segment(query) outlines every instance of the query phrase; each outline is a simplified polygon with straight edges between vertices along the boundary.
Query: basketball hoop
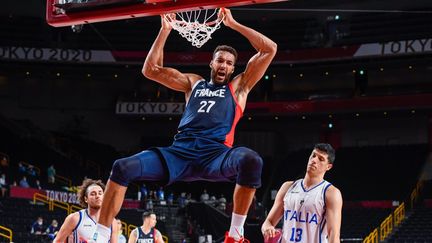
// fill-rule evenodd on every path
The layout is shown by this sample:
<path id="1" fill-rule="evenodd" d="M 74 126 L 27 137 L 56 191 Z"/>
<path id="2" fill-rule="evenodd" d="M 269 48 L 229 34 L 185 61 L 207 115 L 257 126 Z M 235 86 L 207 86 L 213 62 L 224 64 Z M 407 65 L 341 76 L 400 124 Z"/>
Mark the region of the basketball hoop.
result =
<path id="1" fill-rule="evenodd" d="M 163 16 L 172 27 L 174 29 L 179 32 L 180 35 L 185 38 L 195 46 L 199 48 L 206 43 L 210 39 L 213 32 L 219 29 L 224 17 L 222 14 L 222 18 L 218 18 L 218 9 L 207 9 L 203 10 L 195 10 L 184 12 L 176 13 L 176 19 L 172 19 L 172 17 L 168 14 Z"/>

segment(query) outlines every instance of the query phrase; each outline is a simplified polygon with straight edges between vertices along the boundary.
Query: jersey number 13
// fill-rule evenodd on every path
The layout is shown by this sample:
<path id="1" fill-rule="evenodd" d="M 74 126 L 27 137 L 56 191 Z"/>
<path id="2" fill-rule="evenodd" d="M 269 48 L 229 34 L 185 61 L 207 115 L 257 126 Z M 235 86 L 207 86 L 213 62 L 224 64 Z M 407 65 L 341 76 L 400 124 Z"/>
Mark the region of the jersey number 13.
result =
<path id="1" fill-rule="evenodd" d="M 300 242 L 302 239 L 302 234 L 303 230 L 300 228 L 292 228 L 292 230 L 290 240 L 292 242 Z"/>

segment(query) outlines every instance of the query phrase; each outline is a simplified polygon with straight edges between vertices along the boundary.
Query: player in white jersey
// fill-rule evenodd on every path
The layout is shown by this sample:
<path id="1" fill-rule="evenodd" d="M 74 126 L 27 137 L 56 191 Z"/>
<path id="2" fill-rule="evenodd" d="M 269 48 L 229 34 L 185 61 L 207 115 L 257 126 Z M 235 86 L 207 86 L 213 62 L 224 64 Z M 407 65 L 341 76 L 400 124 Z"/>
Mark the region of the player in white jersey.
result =
<path id="1" fill-rule="evenodd" d="M 280 242 L 285 243 L 293 242 L 312 243 L 340 243 L 340 234 L 342 203 L 343 203 L 341 193 L 335 186 L 324 180 L 325 173 L 332 168 L 335 157 L 335 152 L 331 145 L 327 144 L 316 144 L 309 158 L 305 178 L 295 181 L 288 181 L 283 184 L 278 192 L 273 206 L 261 229 L 265 240 L 268 240 L 275 237 L 278 233 L 275 227 L 282 217 L 283 221 L 282 237 Z"/>
<path id="2" fill-rule="evenodd" d="M 78 198 L 80 203 L 85 209 L 78 211 L 67 216 L 56 237 L 53 242 L 56 243 L 62 243 L 66 242 L 71 243 L 88 243 L 92 242 L 92 238 L 94 235 L 96 229 L 97 221 L 99 217 L 101 206 L 103 200 L 105 185 L 99 180 L 85 179 L 79 189 L 78 194 Z M 117 224 L 114 218 L 112 226 L 113 228 L 110 243 L 117 243 L 118 241 Z"/>

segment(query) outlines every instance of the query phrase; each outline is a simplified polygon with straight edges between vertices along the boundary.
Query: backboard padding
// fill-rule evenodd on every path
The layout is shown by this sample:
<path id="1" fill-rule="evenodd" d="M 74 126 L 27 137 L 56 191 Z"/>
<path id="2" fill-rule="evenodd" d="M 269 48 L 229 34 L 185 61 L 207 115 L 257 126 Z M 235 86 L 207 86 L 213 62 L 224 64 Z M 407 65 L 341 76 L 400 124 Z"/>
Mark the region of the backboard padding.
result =
<path id="1" fill-rule="evenodd" d="M 119 6 L 114 6 L 94 8 L 88 8 L 87 10 L 84 6 L 81 10 L 71 11 L 61 11 L 57 6 L 63 6 L 57 2 L 59 0 L 47 0 L 46 17 L 47 23 L 55 27 L 58 27 L 85 24 L 133 18 L 151 16 L 167 13 L 203 9 L 212 9 L 222 7 L 230 7 L 265 3 L 287 1 L 285 0 L 203 0 L 178 0 L 174 1 L 160 0 L 152 0 L 148 3 L 119 4 Z M 111 0 L 111 2 L 115 2 L 115 0 Z"/>

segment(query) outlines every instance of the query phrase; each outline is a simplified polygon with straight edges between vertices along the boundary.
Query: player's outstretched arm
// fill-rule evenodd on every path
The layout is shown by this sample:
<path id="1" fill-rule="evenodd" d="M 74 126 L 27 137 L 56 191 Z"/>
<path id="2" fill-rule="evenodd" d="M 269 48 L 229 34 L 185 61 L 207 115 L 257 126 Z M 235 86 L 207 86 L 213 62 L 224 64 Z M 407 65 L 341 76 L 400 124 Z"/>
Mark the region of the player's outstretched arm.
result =
<path id="1" fill-rule="evenodd" d="M 326 193 L 326 215 L 327 227 L 329 239 L 329 243 L 340 243 L 340 232 L 341 224 L 342 210 L 342 206 L 343 202 L 342 197 L 340 190 L 331 185 Z"/>
<path id="2" fill-rule="evenodd" d="M 55 238 L 53 241 L 53 243 L 63 243 L 66 241 L 67 237 L 71 235 L 74 229 L 77 225 L 79 220 L 79 213 L 77 212 L 67 216 L 65 220 Z"/>
<path id="3" fill-rule="evenodd" d="M 224 16 L 223 23 L 228 27 L 238 32 L 247 38 L 253 47 L 256 49 L 257 53 L 249 60 L 245 71 L 233 79 L 234 85 L 238 85 L 237 90 L 243 91 L 247 94 L 262 77 L 265 73 L 267 69 L 275 55 L 277 51 L 277 44 L 270 39 L 264 35 L 256 31 L 237 22 L 233 17 L 230 10 L 222 7 L 221 11 Z"/>
<path id="4" fill-rule="evenodd" d="M 161 15 L 161 28 L 158 35 L 155 40 L 147 56 L 143 66 L 142 72 L 144 76 L 161 84 L 171 89 L 178 91 L 186 92 L 190 91 L 194 83 L 202 77 L 194 74 L 185 74 L 180 72 L 174 68 L 164 67 L 163 63 L 164 53 L 164 47 L 167 39 L 173 27 L 168 23 L 174 19 L 175 19 L 175 14 L 170 14 L 168 15 Z"/>
<path id="5" fill-rule="evenodd" d="M 276 233 L 276 231 L 275 226 L 276 226 L 283 215 L 283 199 L 287 191 L 291 186 L 293 182 L 292 181 L 288 181 L 283 184 L 279 190 L 277 194 L 273 205 L 268 215 L 261 228 L 261 230 L 265 240 L 275 237 Z"/>

